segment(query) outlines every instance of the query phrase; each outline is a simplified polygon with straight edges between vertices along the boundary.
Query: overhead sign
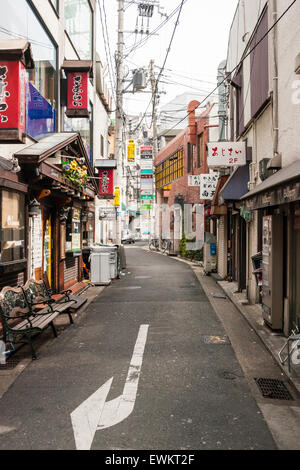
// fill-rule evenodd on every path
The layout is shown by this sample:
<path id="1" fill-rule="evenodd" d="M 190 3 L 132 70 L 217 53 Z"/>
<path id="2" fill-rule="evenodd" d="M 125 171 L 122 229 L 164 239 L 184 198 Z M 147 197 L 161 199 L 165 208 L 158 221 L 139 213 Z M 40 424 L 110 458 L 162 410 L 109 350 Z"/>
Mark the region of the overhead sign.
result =
<path id="1" fill-rule="evenodd" d="M 24 65 L 18 61 L 0 61 L 0 128 L 2 133 L 5 134 L 4 129 L 18 129 L 23 136 L 25 129 L 25 98 L 26 94 L 25 85 L 26 87 L 25 81 L 26 73 Z"/>
<path id="2" fill-rule="evenodd" d="M 89 72 L 86 71 L 82 72 L 74 72 L 68 71 L 67 74 L 67 108 L 66 115 L 70 117 L 89 117 L 88 104 L 88 82 Z"/>
<path id="3" fill-rule="evenodd" d="M 112 196 L 114 192 L 113 183 L 113 169 L 99 169 L 99 191 L 100 195 L 105 196 Z"/>
<path id="4" fill-rule="evenodd" d="M 208 152 L 207 161 L 209 167 L 225 167 L 242 166 L 246 165 L 246 142 L 217 142 L 213 143 L 207 143 Z"/>
<path id="5" fill-rule="evenodd" d="M 153 159 L 153 147 L 151 146 L 142 146 L 144 147 L 140 147 L 140 154 L 141 160 L 148 160 Z"/>
<path id="6" fill-rule="evenodd" d="M 212 173 L 210 174 L 204 174 L 200 175 L 200 199 L 207 200 L 212 200 L 214 197 L 219 177 L 219 173 Z"/>
<path id="7" fill-rule="evenodd" d="M 136 144 L 134 140 L 128 140 L 127 143 L 127 161 L 130 162 L 135 162 Z"/>

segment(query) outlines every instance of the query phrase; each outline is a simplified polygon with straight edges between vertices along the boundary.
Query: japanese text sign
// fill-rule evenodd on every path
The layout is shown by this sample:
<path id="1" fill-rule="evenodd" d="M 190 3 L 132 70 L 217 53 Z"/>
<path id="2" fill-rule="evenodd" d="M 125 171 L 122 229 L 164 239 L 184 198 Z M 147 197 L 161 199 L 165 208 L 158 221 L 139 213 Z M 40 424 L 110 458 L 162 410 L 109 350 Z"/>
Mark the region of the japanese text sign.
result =
<path id="1" fill-rule="evenodd" d="M 242 166 L 246 165 L 246 142 L 216 142 L 207 144 L 208 152 L 207 162 L 209 167 L 225 167 Z"/>
<path id="2" fill-rule="evenodd" d="M 75 110 L 80 111 L 81 116 L 85 110 L 88 116 L 88 72 L 68 72 L 67 75 L 68 95 L 67 104 L 67 110 Z"/>
<path id="3" fill-rule="evenodd" d="M 127 161 L 130 162 L 134 162 L 135 160 L 135 141 L 133 140 L 128 140 L 127 143 Z"/>
<path id="4" fill-rule="evenodd" d="M 152 160 L 153 158 L 153 147 L 151 146 L 142 146 L 144 147 L 140 147 L 140 152 L 141 160 Z"/>
<path id="5" fill-rule="evenodd" d="M 25 133 L 25 116 L 26 74 L 24 65 L 18 61 L 0 61 L 0 129 L 18 129 Z"/>
<path id="6" fill-rule="evenodd" d="M 200 199 L 207 200 L 212 200 L 214 197 L 219 177 L 219 173 L 213 173 L 211 174 L 204 174 L 200 175 L 201 180 L 200 189 Z"/>
<path id="7" fill-rule="evenodd" d="M 120 205 L 120 187 L 114 187 L 114 205 L 115 207 L 119 207 Z"/>
<path id="8" fill-rule="evenodd" d="M 100 195 L 105 195 L 109 196 L 113 195 L 114 191 L 113 182 L 113 169 L 100 169 L 99 172 L 99 191 Z"/>

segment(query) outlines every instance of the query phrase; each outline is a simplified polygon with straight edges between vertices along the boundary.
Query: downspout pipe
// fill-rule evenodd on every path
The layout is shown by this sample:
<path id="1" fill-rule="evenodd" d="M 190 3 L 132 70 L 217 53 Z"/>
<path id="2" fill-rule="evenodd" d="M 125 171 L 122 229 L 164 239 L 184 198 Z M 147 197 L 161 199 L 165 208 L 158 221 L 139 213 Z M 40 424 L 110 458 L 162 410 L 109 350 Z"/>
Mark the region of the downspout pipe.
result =
<path id="1" fill-rule="evenodd" d="M 272 36 L 273 58 L 273 127 L 273 157 L 269 163 L 267 168 L 274 169 L 280 169 L 282 166 L 282 162 L 281 155 L 278 151 L 279 137 L 279 105 L 278 100 L 279 94 L 278 71 L 278 30 L 277 24 L 273 29 Z M 278 16 L 277 5 L 278 0 L 272 0 L 272 16 L 273 24 L 278 20 Z"/>

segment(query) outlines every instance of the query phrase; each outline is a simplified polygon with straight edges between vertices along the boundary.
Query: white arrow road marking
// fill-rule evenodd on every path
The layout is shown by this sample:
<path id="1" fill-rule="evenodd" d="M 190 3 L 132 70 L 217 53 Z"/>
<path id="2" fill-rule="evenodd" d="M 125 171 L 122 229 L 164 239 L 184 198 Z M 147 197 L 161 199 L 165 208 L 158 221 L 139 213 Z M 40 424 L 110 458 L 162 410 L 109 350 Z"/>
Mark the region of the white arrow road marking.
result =
<path id="1" fill-rule="evenodd" d="M 73 429 L 76 447 L 77 450 L 89 450 L 91 447 L 100 417 L 103 408 L 113 380 L 113 378 L 111 378 L 77 408 L 71 413 L 71 418 Z"/>
<path id="2" fill-rule="evenodd" d="M 148 332 L 149 325 L 141 325 L 138 335 L 128 372 L 127 377 L 123 391 L 123 394 L 115 399 L 105 403 L 98 425 L 97 430 L 101 430 L 115 425 L 127 418 L 132 412 L 134 408 L 143 358 L 144 351 Z"/>
<path id="3" fill-rule="evenodd" d="M 71 417 L 76 447 L 77 450 L 90 450 L 96 430 L 101 430 L 116 425 L 128 417 L 132 412 L 134 408 L 145 347 L 149 325 L 141 325 L 139 331 L 123 392 L 121 396 L 107 402 L 106 399 L 111 387 L 113 377 L 110 379 L 71 413 Z"/>

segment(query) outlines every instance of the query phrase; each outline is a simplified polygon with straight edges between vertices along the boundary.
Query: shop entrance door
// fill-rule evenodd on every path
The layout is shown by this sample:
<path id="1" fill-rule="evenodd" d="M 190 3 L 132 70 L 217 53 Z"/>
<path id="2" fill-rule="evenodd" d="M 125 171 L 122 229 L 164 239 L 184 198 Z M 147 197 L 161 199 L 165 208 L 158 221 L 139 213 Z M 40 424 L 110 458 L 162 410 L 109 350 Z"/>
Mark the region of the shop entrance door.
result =
<path id="1" fill-rule="evenodd" d="M 51 288 L 52 286 L 52 281 L 53 279 L 52 272 L 52 220 L 51 215 L 49 215 L 46 220 L 45 223 L 44 237 L 43 250 L 43 271 L 47 273 L 48 278 L 50 286 Z"/>

